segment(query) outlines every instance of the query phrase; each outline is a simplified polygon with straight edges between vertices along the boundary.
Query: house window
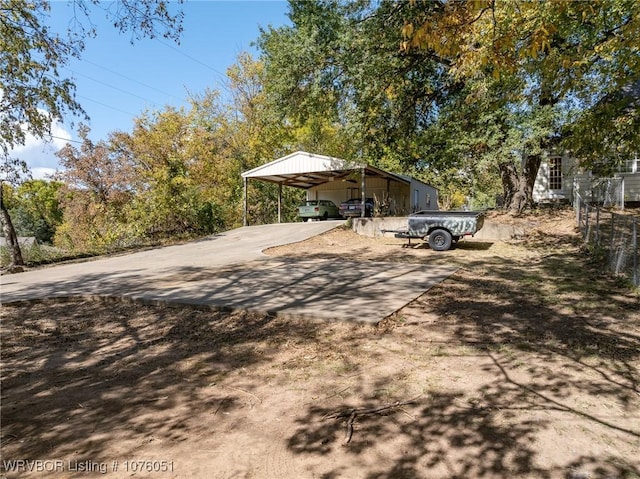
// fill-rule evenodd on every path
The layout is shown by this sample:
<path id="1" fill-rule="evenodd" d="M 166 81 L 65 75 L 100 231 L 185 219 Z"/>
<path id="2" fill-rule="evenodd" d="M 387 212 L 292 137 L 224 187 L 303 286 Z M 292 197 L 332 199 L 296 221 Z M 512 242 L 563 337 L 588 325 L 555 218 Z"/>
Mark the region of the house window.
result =
<path id="1" fill-rule="evenodd" d="M 414 190 L 414 195 L 413 204 L 414 202 L 413 208 L 416 212 L 419 208 L 419 190 L 415 189 L 417 190 Z"/>
<path id="2" fill-rule="evenodd" d="M 562 157 L 549 158 L 549 190 L 562 190 Z"/>
<path id="3" fill-rule="evenodd" d="M 639 171 L 638 164 L 640 163 L 640 159 L 636 156 L 636 157 L 625 161 L 618 169 L 618 173 L 636 173 Z"/>

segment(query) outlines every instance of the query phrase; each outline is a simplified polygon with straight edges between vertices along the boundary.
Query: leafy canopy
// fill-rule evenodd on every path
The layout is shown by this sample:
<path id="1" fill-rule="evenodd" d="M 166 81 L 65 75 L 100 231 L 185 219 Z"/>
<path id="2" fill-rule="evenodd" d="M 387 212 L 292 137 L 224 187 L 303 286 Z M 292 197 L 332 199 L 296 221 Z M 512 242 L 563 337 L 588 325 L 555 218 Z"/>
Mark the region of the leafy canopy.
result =
<path id="1" fill-rule="evenodd" d="M 555 135 L 562 135 L 563 145 L 585 160 L 585 166 L 591 166 L 596 159 L 606 158 L 612 163 L 628 157 L 640 147 L 640 122 L 638 84 L 640 80 L 640 3 L 635 0 L 604 0 L 584 1 L 562 0 L 534 1 L 462 0 L 446 2 L 436 0 L 429 2 L 410 2 L 417 7 L 413 14 L 405 18 L 402 47 L 404 51 L 420 50 L 432 52 L 448 61 L 448 74 L 467 83 L 485 75 L 494 78 L 516 77 L 522 84 L 516 91 L 531 107 L 550 105 L 556 107 Z"/>
<path id="2" fill-rule="evenodd" d="M 165 36 L 177 40 L 182 30 L 182 13 L 173 14 L 168 11 L 168 2 L 161 0 L 121 0 L 107 4 L 102 3 L 98 0 L 72 0 L 74 16 L 70 21 L 68 30 L 63 33 L 53 31 L 47 24 L 47 17 L 50 11 L 50 2 L 46 0 L 0 0 L 0 153 L 4 157 L 3 172 L 8 179 L 14 179 L 22 163 L 9 157 L 10 151 L 18 145 L 24 144 L 28 132 L 38 138 L 46 138 L 51 132 L 51 126 L 54 121 L 62 121 L 66 114 L 87 117 L 75 97 L 75 86 L 73 80 L 64 76 L 61 70 L 72 57 L 79 58 L 85 46 L 85 38 L 96 36 L 94 27 L 85 27 L 96 10 L 103 10 L 114 26 L 122 32 L 130 32 L 132 41 L 145 37 Z"/>

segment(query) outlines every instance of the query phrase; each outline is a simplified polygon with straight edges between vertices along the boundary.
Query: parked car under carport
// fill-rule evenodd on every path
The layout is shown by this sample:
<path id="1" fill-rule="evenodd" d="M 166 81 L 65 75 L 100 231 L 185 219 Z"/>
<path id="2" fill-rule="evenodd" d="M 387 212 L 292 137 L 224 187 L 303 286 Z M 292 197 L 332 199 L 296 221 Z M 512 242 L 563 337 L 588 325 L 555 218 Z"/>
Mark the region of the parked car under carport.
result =
<path id="1" fill-rule="evenodd" d="M 341 216 L 346 217 L 358 217 L 362 216 L 362 200 L 359 198 L 353 198 L 349 200 L 340 204 L 339 211 Z M 369 217 L 372 216 L 374 207 L 374 202 L 372 198 L 365 198 L 365 216 Z"/>
<path id="2" fill-rule="evenodd" d="M 298 207 L 298 215 L 302 220 L 312 219 L 326 220 L 330 218 L 340 218 L 340 213 L 338 208 L 332 201 L 326 200 L 308 200 Z"/>

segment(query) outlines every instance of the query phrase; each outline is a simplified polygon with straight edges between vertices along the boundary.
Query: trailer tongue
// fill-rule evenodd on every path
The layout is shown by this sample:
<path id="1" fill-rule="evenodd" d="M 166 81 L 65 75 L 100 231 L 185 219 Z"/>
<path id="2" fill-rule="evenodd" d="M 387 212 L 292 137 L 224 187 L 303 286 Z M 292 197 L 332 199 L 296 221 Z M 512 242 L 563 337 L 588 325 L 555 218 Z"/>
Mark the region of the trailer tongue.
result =
<path id="1" fill-rule="evenodd" d="M 484 212 L 463 212 L 424 210 L 409 215 L 407 229 L 397 230 L 382 230 L 383 233 L 388 232 L 395 233 L 395 237 L 408 239 L 408 245 L 412 244 L 410 239 L 421 239 L 428 242 L 429 246 L 434 250 L 439 251 L 447 250 L 462 237 L 475 235 L 482 227 L 484 222 Z"/>

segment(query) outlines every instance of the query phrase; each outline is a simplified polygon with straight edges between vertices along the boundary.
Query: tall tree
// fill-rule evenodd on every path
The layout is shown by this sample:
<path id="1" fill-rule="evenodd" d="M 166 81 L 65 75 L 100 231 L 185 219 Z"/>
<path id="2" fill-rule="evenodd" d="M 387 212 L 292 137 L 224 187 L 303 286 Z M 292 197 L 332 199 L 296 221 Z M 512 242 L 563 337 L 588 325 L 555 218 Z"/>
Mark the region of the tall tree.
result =
<path id="1" fill-rule="evenodd" d="M 417 145 L 418 139 L 435 114 L 437 101 L 456 85 L 443 83 L 440 64 L 429 55 L 417 50 L 404 54 L 399 51 L 404 10 L 415 8 L 406 3 L 386 2 L 368 2 L 310 1 L 290 1 L 290 17 L 293 25 L 262 32 L 259 43 L 267 72 L 266 78 L 267 92 L 275 98 L 283 116 L 298 126 L 321 118 L 336 126 L 343 139 L 341 151 L 335 155 L 346 157 L 359 157 L 377 165 L 397 170 L 424 159 Z"/>
<path id="2" fill-rule="evenodd" d="M 168 0 L 121 0 L 105 7 L 97 0 L 73 0 L 75 16 L 74 28 L 64 33 L 54 32 L 46 23 L 47 15 L 50 10 L 50 3 L 45 0 L 0 0 L 0 154 L 2 158 L 2 181 L 15 181 L 20 171 L 26 169 L 24 162 L 10 154 L 15 146 L 24 144 L 27 133 L 44 140 L 50 135 L 53 122 L 62 120 L 66 114 L 85 116 L 81 106 L 75 99 L 75 86 L 73 80 L 64 76 L 61 70 L 72 57 L 80 57 L 85 45 L 85 38 L 97 35 L 95 29 L 85 27 L 96 8 L 105 9 L 108 17 L 114 26 L 122 32 L 131 32 L 132 40 L 160 35 L 178 40 L 181 30 L 182 13 L 172 14 L 168 7 Z M 23 263 L 8 212 L 2 203 L 0 208 L 11 252 L 12 264 L 19 265 Z"/>
<path id="3" fill-rule="evenodd" d="M 196 197 L 197 179 L 192 176 L 191 170 L 195 164 L 200 162 L 200 158 L 191 158 L 190 150 L 194 136 L 187 114 L 182 110 L 168 108 L 162 111 L 147 113 L 136 120 L 132 133 L 118 133 L 114 138 L 118 145 L 118 149 L 135 164 L 135 174 L 136 190 L 133 221 L 139 225 L 142 235 L 160 238 L 172 235 L 180 235 L 192 230 L 196 224 Z"/>
<path id="4" fill-rule="evenodd" d="M 590 140 L 588 130 L 598 122 L 600 131 L 619 132 L 614 137 L 624 142 L 635 143 L 640 134 L 637 121 L 623 122 L 626 127 L 620 133 L 619 109 L 603 107 L 622 90 L 640 79 L 640 4 L 634 0 L 600 0 L 585 2 L 554 0 L 543 2 L 519 2 L 488 0 L 462 0 L 447 2 L 434 0 L 429 2 L 414 2 L 416 9 L 405 18 L 403 47 L 405 51 L 419 50 L 432 53 L 449 61 L 448 74 L 461 81 L 475 81 L 480 75 L 492 78 L 513 77 L 519 80 L 520 102 L 510 104 L 528 116 L 529 126 L 523 126 L 523 155 L 516 161 L 504 161 L 500 163 L 506 194 L 512 198 L 511 206 L 516 209 L 532 203 L 531 193 L 543 152 L 562 145 L 560 133 L 564 130 L 572 132 L 572 141 L 564 145 L 588 144 L 593 151 L 612 147 L 612 142 L 597 147 Z M 577 116 L 583 124 L 576 128 L 570 126 Z M 495 98 L 508 105 L 510 100 L 498 94 Z M 587 148 L 581 148 L 580 154 L 588 156 Z"/>
<path id="5" fill-rule="evenodd" d="M 133 196 L 133 180 L 134 168 L 128 157 L 115 151 L 110 142 L 102 141 L 95 143 L 89 138 L 90 129 L 81 124 L 77 132 L 82 140 L 80 148 L 68 144 L 57 153 L 63 170 L 56 176 L 65 183 L 60 192 L 60 201 L 64 211 L 64 220 L 56 232 L 55 240 L 57 245 L 67 249 L 82 250 L 99 250 L 121 241 L 127 241 L 130 235 L 125 226 L 127 220 L 126 213 Z"/>
<path id="6" fill-rule="evenodd" d="M 1 215 L 0 219 L 2 223 L 3 231 L 9 248 L 11 261 L 9 268 L 10 271 L 21 271 L 24 264 L 21 250 L 18 241 L 18 237 L 9 212 L 7 193 L 4 182 L 0 182 L 0 211 Z"/>
<path id="7" fill-rule="evenodd" d="M 227 110 L 220 104 L 218 92 L 207 91 L 191 98 L 189 108 L 174 109 L 169 107 L 162 111 L 148 112 L 137 119 L 132 133 L 118 133 L 113 136 L 113 144 L 119 154 L 128 157 L 134 166 L 133 180 L 135 187 L 131 221 L 138 225 L 142 235 L 160 238 L 176 235 L 196 235 L 213 233 L 233 223 L 238 217 L 234 198 L 240 184 L 237 159 L 229 154 L 228 143 L 232 137 Z"/>
<path id="8" fill-rule="evenodd" d="M 627 85 L 617 92 L 607 95 L 591 108 L 576 113 L 575 119 L 564 128 L 565 144 L 583 161 L 583 165 L 604 175 L 610 175 L 626 161 L 633 159 L 640 151 L 640 79 Z"/>
<path id="9" fill-rule="evenodd" d="M 444 171 L 460 170 L 460 184 L 487 184 L 488 172 L 503 178 L 503 189 L 508 205 L 517 210 L 532 204 L 533 185 L 544 154 L 567 147 L 570 131 L 574 141 L 601 120 L 614 135 L 607 142 L 620 139 L 630 146 L 638 136 L 637 115 L 624 106 L 621 115 L 601 106 L 620 96 L 616 93 L 639 78 L 640 4 L 634 0 L 520 2 L 501 0 L 430 0 L 341 2 L 336 0 L 291 1 L 291 26 L 263 31 L 259 42 L 267 70 L 267 89 L 286 110 L 281 113 L 296 124 L 309 118 L 328 118 L 347 132 L 358 156 L 387 168 L 403 169 L 437 182 Z M 445 141 L 447 149 L 435 148 L 445 134 L 460 142 Z M 577 120 L 584 126 L 569 128 Z"/>
<path id="10" fill-rule="evenodd" d="M 237 174 L 273 160 L 297 150 L 319 151 L 329 155 L 340 156 L 351 143 L 345 136 L 338 123 L 329 115 L 311 115 L 297 119 L 287 114 L 286 109 L 282 108 L 280 97 L 269 93 L 266 87 L 267 72 L 263 61 L 255 59 L 248 54 L 241 54 L 234 65 L 227 72 L 229 79 L 228 89 L 232 97 L 228 126 L 226 154 L 236 159 L 235 165 L 239 168 Z M 275 213 L 280 193 L 276 185 L 270 183 L 249 181 L 248 194 L 250 198 L 259 198 L 261 201 L 250 201 L 248 207 L 248 220 L 250 224 L 258 224 L 276 221 Z M 297 217 L 297 207 L 304 198 L 304 191 L 294 188 L 284 187 L 282 191 L 281 213 L 284 221 L 294 221 Z M 242 198 L 238 195 L 235 200 L 240 204 Z"/>
<path id="11" fill-rule="evenodd" d="M 51 243 L 56 229 L 62 221 L 63 213 L 58 200 L 58 194 L 62 186 L 62 182 L 41 180 L 31 180 L 23 183 L 15 190 L 14 195 L 13 208 L 9 204 L 12 218 L 15 222 L 17 232 L 22 236 L 34 236 L 39 243 Z"/>

